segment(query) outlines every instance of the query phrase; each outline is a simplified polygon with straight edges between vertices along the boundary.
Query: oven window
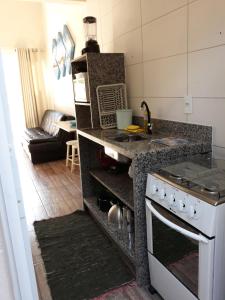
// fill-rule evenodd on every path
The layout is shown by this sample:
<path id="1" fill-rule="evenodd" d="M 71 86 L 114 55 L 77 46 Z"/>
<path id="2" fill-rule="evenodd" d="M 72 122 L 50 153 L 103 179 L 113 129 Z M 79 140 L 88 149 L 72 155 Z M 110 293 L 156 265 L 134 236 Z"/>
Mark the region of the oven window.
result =
<path id="1" fill-rule="evenodd" d="M 195 241 L 170 228 L 152 215 L 153 235 L 153 255 L 178 279 L 194 294 L 198 297 L 198 277 L 199 255 L 199 244 Z M 160 209 L 160 212 L 157 206 L 157 210 L 172 222 L 177 224 L 177 225 L 186 229 L 193 232 L 193 229 L 189 226 L 164 209 Z"/>

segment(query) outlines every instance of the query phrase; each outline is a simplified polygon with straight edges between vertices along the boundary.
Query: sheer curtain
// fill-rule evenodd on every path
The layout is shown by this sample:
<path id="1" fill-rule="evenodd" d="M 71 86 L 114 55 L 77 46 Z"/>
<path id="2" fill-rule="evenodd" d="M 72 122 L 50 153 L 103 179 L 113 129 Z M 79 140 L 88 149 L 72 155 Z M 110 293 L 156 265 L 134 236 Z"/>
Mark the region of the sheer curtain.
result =
<path id="1" fill-rule="evenodd" d="M 17 49 L 19 65 L 21 82 L 23 101 L 26 127 L 37 127 L 40 123 L 43 112 L 45 108 L 44 102 L 45 100 L 45 89 L 43 79 L 43 70 L 42 68 L 43 54 L 40 50 L 36 49 L 29 49 L 21 48 Z"/>

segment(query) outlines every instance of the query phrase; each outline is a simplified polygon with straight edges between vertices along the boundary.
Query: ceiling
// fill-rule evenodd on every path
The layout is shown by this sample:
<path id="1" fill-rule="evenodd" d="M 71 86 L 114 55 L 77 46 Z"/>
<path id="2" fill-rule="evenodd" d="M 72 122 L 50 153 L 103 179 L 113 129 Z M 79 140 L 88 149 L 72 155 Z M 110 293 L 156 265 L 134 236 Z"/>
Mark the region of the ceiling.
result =
<path id="1" fill-rule="evenodd" d="M 49 3 L 47 2 L 54 3 L 64 3 L 68 2 L 66 3 L 71 2 L 86 2 L 86 0 L 15 0 L 13 1 L 26 2 L 38 2 Z"/>

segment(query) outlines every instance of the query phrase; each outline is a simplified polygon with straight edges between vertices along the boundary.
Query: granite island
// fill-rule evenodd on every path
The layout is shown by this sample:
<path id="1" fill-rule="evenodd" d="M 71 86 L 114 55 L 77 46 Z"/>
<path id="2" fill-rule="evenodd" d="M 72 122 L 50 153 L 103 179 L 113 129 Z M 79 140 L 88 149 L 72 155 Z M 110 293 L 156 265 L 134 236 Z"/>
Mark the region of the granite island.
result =
<path id="1" fill-rule="evenodd" d="M 174 163 L 194 154 L 211 152 L 212 148 L 212 127 L 170 121 L 154 119 L 154 126 L 153 135 L 140 134 L 143 139 L 139 141 L 125 142 L 121 142 L 114 139 L 124 133 L 124 131 L 113 129 L 104 130 L 100 129 L 82 129 L 77 130 L 79 139 L 80 159 L 80 167 L 84 205 L 103 228 L 107 234 L 117 245 L 133 267 L 137 282 L 141 286 L 148 286 L 150 285 L 147 251 L 145 204 L 145 194 L 147 174 L 170 164 Z M 108 225 L 107 220 L 107 214 L 99 211 L 96 202 L 96 181 L 100 184 L 114 195 L 134 213 L 135 240 L 134 249 L 130 250 L 118 231 L 118 229 Z M 108 173 L 102 169 L 98 154 L 104 152 L 104 147 L 108 147 L 128 158 L 128 163 L 131 164 L 133 172 L 133 180 L 126 173 L 116 175 Z M 154 141 L 166 137 L 180 138 L 187 140 L 187 143 L 169 146 Z"/>

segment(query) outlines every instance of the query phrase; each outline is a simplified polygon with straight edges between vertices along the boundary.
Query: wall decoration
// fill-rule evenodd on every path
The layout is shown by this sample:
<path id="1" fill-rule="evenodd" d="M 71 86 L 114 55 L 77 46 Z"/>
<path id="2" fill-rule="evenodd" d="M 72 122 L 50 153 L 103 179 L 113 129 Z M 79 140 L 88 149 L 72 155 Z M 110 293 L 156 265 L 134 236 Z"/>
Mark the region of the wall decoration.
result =
<path id="1" fill-rule="evenodd" d="M 67 74 L 71 74 L 71 61 L 74 57 L 75 49 L 75 44 L 68 28 L 67 25 L 64 25 L 63 30 L 63 34 L 59 31 L 58 34 L 57 39 L 53 39 L 52 44 L 53 67 L 54 72 L 57 79 L 60 79 L 60 76 L 64 76 L 63 77 Z"/>
<path id="2" fill-rule="evenodd" d="M 57 43 L 56 39 L 53 39 L 52 42 L 52 57 L 53 63 L 52 61 L 53 66 L 53 70 L 58 81 L 60 78 L 60 69 L 56 58 L 57 54 Z"/>
<path id="3" fill-rule="evenodd" d="M 65 46 L 63 41 L 63 37 L 61 32 L 58 32 L 57 45 L 57 52 L 56 59 L 60 69 L 61 75 L 64 77 L 66 74 L 66 65 L 65 67 L 66 51 Z"/>
<path id="4" fill-rule="evenodd" d="M 70 32 L 67 26 L 68 25 L 64 25 L 63 30 L 63 40 L 66 51 L 66 56 L 65 60 L 66 72 L 69 74 L 71 74 L 71 61 L 74 57 L 75 49 L 75 44 L 72 37 Z"/>

